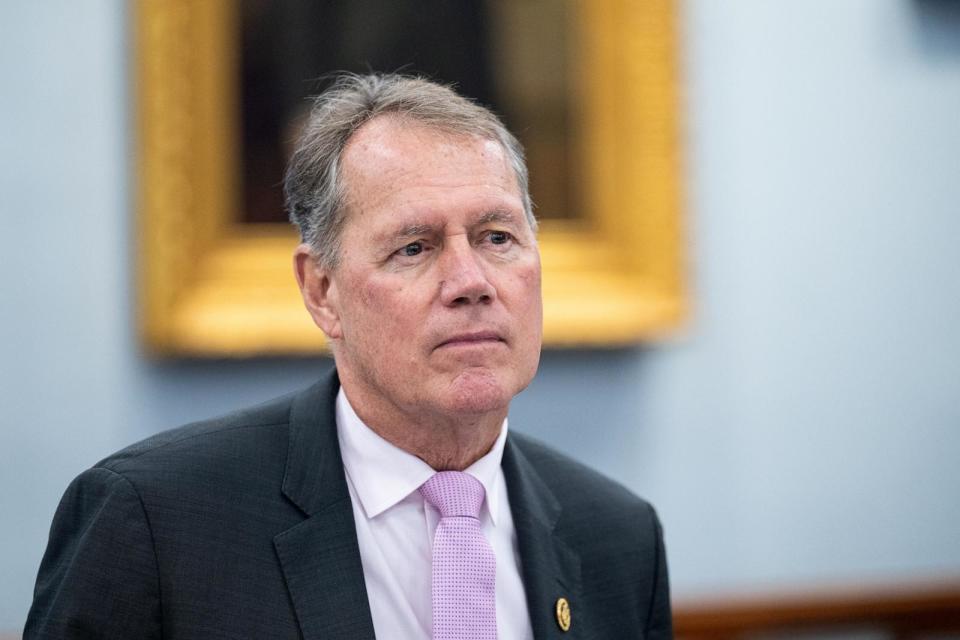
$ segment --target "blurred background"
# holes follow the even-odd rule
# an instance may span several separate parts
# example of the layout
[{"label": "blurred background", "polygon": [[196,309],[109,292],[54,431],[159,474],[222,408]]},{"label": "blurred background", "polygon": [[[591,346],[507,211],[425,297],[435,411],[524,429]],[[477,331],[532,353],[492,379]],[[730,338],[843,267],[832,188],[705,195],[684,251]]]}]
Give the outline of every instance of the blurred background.
[{"label": "blurred background", "polygon": [[[537,379],[511,407],[511,428],[542,438],[652,500],[664,521],[674,599],[688,609],[729,596],[870,591],[941,583],[960,595],[960,154],[960,3],[947,0],[686,0],[679,4],[685,248],[691,315],[683,327],[667,339],[618,350],[546,350]],[[143,354],[136,331],[134,180],[136,173],[129,6],[119,0],[30,2],[0,1],[0,292],[0,630],[16,635],[24,622],[53,511],[69,480],[110,452],[160,430],[253,403],[305,386],[331,365],[327,359],[157,360]]]}]

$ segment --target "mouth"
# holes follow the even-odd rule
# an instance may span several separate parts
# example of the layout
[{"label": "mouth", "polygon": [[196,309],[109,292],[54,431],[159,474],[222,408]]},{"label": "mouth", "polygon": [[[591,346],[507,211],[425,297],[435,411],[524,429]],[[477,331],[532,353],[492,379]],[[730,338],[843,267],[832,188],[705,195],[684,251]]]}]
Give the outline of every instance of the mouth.
[{"label": "mouth", "polygon": [[505,341],[501,335],[492,331],[481,331],[479,332],[474,332],[458,334],[450,337],[437,345],[436,349],[448,347],[475,347],[493,345],[505,343]]}]

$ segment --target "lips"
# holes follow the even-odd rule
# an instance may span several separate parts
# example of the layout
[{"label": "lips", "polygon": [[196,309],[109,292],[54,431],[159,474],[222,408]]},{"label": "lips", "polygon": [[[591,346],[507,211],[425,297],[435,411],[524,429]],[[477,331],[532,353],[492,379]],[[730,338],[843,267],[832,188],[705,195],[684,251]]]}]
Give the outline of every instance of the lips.
[{"label": "lips", "polygon": [[480,331],[478,332],[473,332],[458,334],[451,336],[438,344],[436,348],[452,346],[462,346],[481,345],[485,343],[493,343],[504,342],[503,338],[499,333],[492,331]]}]

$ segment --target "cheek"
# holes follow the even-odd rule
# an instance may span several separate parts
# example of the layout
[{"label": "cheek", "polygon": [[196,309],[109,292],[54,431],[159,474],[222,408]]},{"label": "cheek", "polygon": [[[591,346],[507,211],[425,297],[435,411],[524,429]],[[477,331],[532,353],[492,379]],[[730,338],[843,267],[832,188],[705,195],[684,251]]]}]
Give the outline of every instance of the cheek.
[{"label": "cheek", "polygon": [[403,289],[403,283],[387,282],[375,277],[357,278],[354,284],[353,293],[355,293],[365,308],[375,312],[393,304],[394,300],[402,299]]},{"label": "cheek", "polygon": [[519,296],[523,301],[526,307],[530,308],[534,307],[538,308],[542,307],[541,296],[541,272],[539,260],[535,260],[515,272],[515,294]]},{"label": "cheek", "polygon": [[541,272],[538,260],[536,264],[522,274],[523,290],[522,294],[526,301],[523,320],[526,324],[528,338],[530,343],[526,346],[537,354],[533,366],[534,372],[536,368],[536,363],[539,359],[542,340],[543,322],[543,311],[541,281]]},{"label": "cheek", "polygon": [[388,306],[389,297],[384,287],[362,273],[357,273],[344,280],[343,287],[344,312],[342,318],[349,339],[358,346],[363,345],[365,349],[378,349],[377,338],[383,334],[388,315],[384,313]]},{"label": "cheek", "polygon": [[520,326],[516,367],[516,372],[520,389],[525,388],[535,376],[539,365],[542,342],[542,312],[541,273],[538,260],[527,268],[518,272],[516,281],[517,285],[516,293],[519,297],[519,305],[517,309],[517,321]]},{"label": "cheek", "polygon": [[540,298],[541,282],[541,270],[539,261],[534,265],[532,265],[529,269],[525,270],[522,277],[527,287],[536,291],[536,297]]},{"label": "cheek", "polygon": [[373,335],[394,335],[398,333],[408,333],[410,328],[405,325],[413,315],[410,305],[411,293],[403,283],[387,283],[367,280],[357,287],[356,292],[362,306],[368,330]]}]

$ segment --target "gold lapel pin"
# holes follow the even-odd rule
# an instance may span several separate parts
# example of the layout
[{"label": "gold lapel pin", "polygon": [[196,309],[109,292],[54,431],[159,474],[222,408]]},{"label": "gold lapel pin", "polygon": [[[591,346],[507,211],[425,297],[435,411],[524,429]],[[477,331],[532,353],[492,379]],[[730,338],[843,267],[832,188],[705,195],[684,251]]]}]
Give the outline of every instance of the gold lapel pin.
[{"label": "gold lapel pin", "polygon": [[555,610],[557,623],[561,630],[565,632],[569,630],[571,625],[571,613],[569,603],[567,599],[561,596],[556,602],[556,606]]}]

